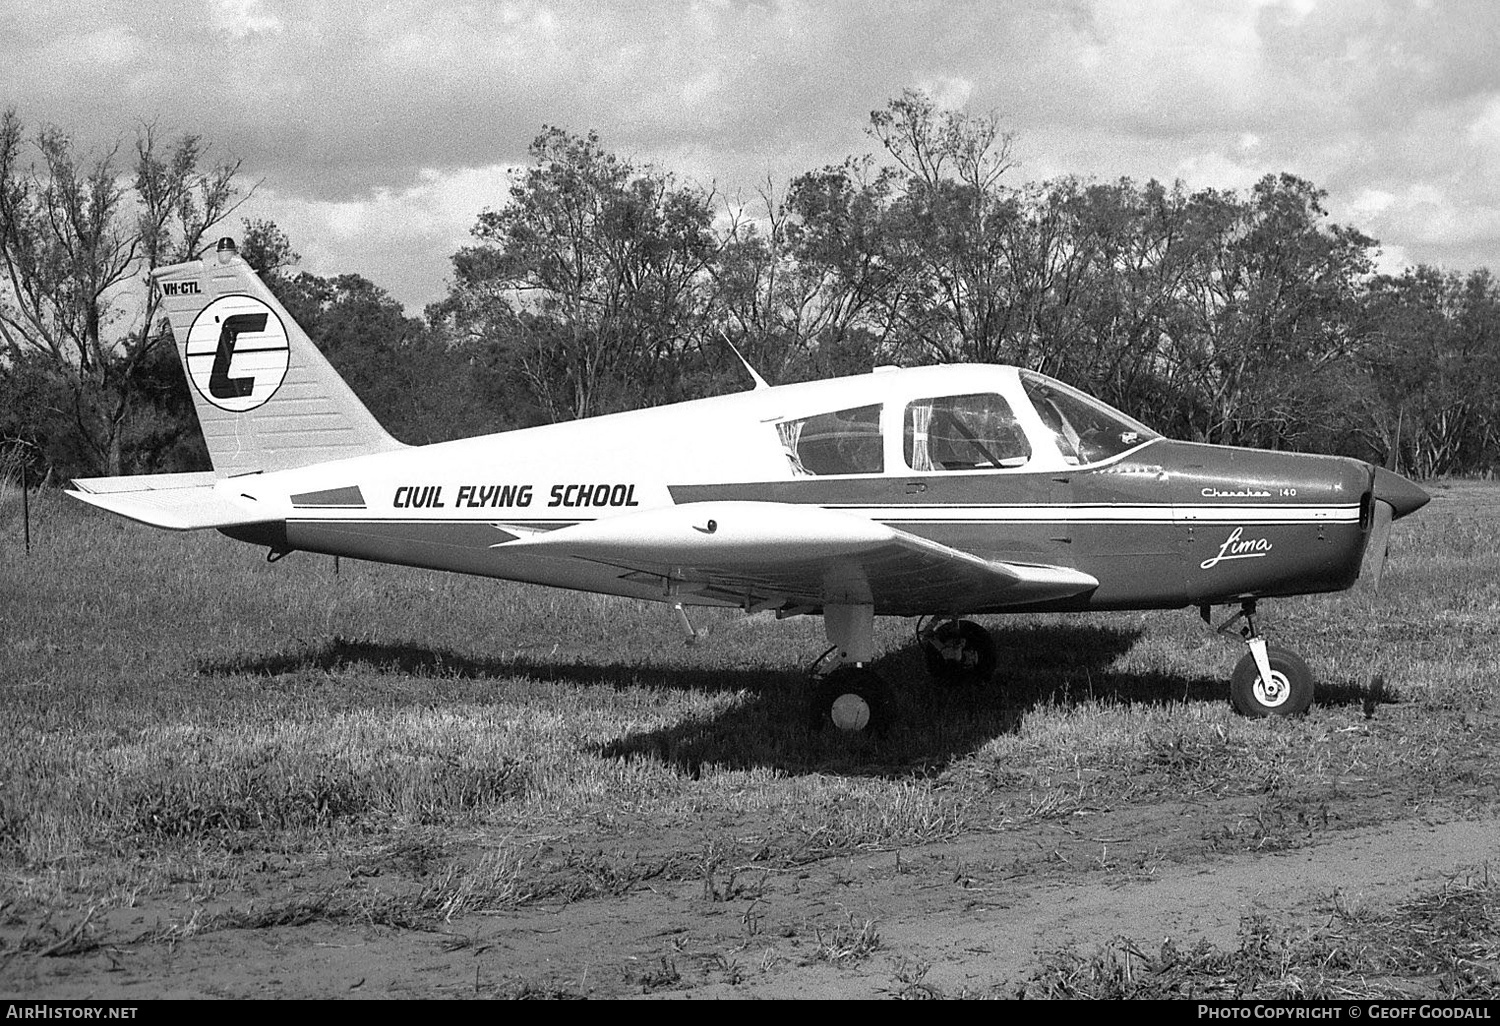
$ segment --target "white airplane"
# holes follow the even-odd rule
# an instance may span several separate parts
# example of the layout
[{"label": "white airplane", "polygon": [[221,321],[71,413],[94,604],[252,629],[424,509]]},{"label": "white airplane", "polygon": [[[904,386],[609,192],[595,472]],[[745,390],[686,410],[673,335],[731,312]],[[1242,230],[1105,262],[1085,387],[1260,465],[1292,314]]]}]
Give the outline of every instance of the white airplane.
[{"label": "white airplane", "polygon": [[212,256],[155,271],[212,462],[212,472],[76,480],[69,494],[114,513],[165,529],[214,529],[280,556],[300,550],[665,602],[823,616],[829,642],[812,702],[815,723],[848,731],[883,730],[892,720],[892,692],[872,671],[875,615],[920,616],[928,667],[938,678],[988,678],[997,663],[993,642],[968,614],[1201,607],[1231,604],[1249,650],[1231,678],[1231,700],[1247,716],[1302,713],[1314,698],[1313,678],[1297,655],[1267,644],[1253,626],[1258,598],[1346,589],[1356,580],[1367,548],[1382,561],[1390,522],[1424,505],[1429,496],[1404,478],[1353,459],[1239,449],[1169,440],[1117,410],[1044,375],[1006,366],[933,366],[782,386],[690,402],[425,446],[405,446],[387,434],[226,239]]}]

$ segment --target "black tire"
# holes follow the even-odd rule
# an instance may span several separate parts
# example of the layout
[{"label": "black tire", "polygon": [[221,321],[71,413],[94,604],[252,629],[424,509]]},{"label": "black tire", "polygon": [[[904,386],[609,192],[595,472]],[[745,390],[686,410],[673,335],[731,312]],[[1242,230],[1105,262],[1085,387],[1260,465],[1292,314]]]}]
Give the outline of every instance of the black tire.
[{"label": "black tire", "polygon": [[1253,655],[1247,653],[1236,666],[1231,679],[1230,696],[1233,707],[1240,714],[1248,717],[1293,716],[1304,714],[1312,704],[1315,694],[1315,685],[1311,672],[1301,658],[1289,650],[1268,645],[1267,653],[1276,687],[1268,691],[1262,684]]},{"label": "black tire", "polygon": [[872,671],[859,667],[848,666],[835,669],[818,683],[811,705],[811,724],[816,732],[832,727],[842,733],[883,735],[889,730],[893,714],[894,696],[885,681]]},{"label": "black tire", "polygon": [[956,620],[943,623],[930,633],[924,642],[923,649],[927,671],[934,680],[950,684],[970,682],[985,683],[992,677],[997,665],[996,648],[993,639],[987,630],[971,620]]}]

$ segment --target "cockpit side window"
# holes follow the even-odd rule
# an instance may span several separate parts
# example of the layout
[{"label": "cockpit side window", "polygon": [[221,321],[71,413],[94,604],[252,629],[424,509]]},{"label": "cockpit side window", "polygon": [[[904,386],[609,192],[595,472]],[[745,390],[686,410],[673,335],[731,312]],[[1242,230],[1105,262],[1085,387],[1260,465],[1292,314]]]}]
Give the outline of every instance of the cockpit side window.
[{"label": "cockpit side window", "polygon": [[904,450],[907,464],[913,471],[926,472],[1020,467],[1031,457],[1030,445],[1008,402],[999,394],[981,393],[918,400],[907,405],[904,420]]},{"label": "cockpit side window", "polygon": [[1054,436],[1059,450],[1066,462],[1077,464],[1095,463],[1116,456],[1149,440],[1160,436],[1149,428],[1106,405],[1067,388],[1041,375],[1023,372],[1021,379],[1026,393],[1043,423]]},{"label": "cockpit side window", "polygon": [[794,474],[819,475],[879,473],[884,469],[883,441],[880,429],[880,408],[879,404],[836,411],[796,420],[781,422],[776,427]]}]

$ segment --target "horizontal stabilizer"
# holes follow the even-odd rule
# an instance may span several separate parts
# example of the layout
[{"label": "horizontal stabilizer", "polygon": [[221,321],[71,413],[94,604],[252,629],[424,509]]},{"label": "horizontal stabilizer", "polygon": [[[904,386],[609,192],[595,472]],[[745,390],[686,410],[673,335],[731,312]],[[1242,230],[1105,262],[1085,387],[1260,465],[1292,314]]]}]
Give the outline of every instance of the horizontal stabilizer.
[{"label": "horizontal stabilizer", "polygon": [[814,506],[752,501],[707,501],[608,517],[542,533],[524,534],[496,524],[516,536],[495,548],[589,560],[673,582],[673,586],[705,595],[736,596],[747,604],[794,607],[842,603],[874,603],[881,611],[895,614],[1011,607],[1066,598],[1098,587],[1095,577],[1069,568],[990,560],[862,517]]},{"label": "horizontal stabilizer", "polygon": [[238,526],[276,520],[275,516],[255,509],[253,500],[231,498],[215,486],[216,476],[213,472],[75,479],[67,493],[77,499],[142,523],[171,530],[187,530]]}]

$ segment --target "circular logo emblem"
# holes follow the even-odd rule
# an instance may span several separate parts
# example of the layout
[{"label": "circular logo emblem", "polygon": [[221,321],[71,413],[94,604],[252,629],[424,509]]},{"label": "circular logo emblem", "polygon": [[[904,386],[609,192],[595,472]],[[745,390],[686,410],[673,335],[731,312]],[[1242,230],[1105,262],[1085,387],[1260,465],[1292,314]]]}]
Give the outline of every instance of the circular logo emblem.
[{"label": "circular logo emblem", "polygon": [[189,331],[185,349],[188,374],[199,393],[215,407],[240,414],[254,409],[268,401],[282,383],[289,365],[290,351],[287,333],[278,315],[260,299],[243,295],[229,295],[214,300],[197,315]]}]

